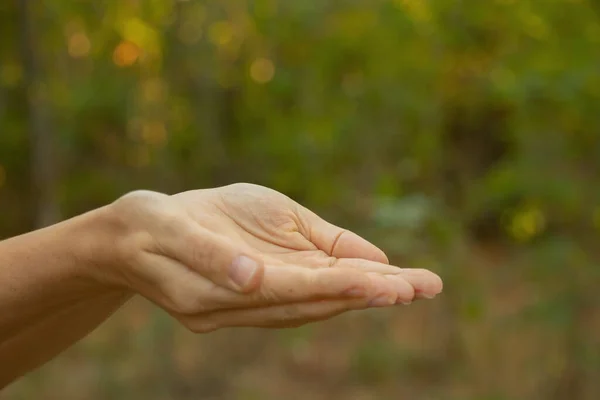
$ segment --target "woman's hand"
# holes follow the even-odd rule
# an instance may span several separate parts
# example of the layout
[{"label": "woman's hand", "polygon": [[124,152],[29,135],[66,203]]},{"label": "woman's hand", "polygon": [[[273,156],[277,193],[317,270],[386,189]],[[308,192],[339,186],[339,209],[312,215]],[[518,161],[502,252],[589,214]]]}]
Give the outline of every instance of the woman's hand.
[{"label": "woman's hand", "polygon": [[244,326],[267,327],[289,327],[329,318],[346,311],[411,302],[415,298],[432,298],[442,290],[442,282],[438,276],[426,270],[404,269],[388,265],[387,257],[381,250],[355,234],[330,224],[284,195],[268,188],[249,184],[236,184],[219,188],[190,191],[171,196],[153,192],[137,191],[124,196],[104,210],[110,222],[109,249],[103,257],[96,257],[94,276],[105,283],[127,288],[144,296],[167,311],[194,332],[206,332],[225,327]]},{"label": "woman's hand", "polygon": [[282,194],[257,185],[238,184],[214,189],[191,191],[172,196],[146,191],[132,192],[111,204],[45,228],[0,241],[0,359],[11,368],[0,368],[0,389],[18,377],[48,361],[93,330],[137,292],[167,311],[194,332],[207,332],[225,327],[291,327],[329,318],[346,311],[411,302],[415,298],[432,297],[442,290],[441,280],[431,272],[391,267],[382,251],[356,235],[328,223]]}]

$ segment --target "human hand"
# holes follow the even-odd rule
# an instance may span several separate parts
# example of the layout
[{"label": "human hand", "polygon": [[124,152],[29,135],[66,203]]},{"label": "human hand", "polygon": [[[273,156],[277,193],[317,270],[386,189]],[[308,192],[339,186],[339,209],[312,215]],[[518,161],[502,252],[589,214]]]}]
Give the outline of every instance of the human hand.
[{"label": "human hand", "polygon": [[171,196],[153,192],[137,191],[124,196],[107,208],[111,227],[112,254],[104,257],[96,276],[107,283],[129,288],[154,302],[195,332],[208,332],[219,328],[236,326],[289,327],[329,318],[346,311],[411,302],[415,298],[431,298],[441,291],[442,283],[438,276],[426,270],[402,269],[389,265],[385,253],[353,233],[332,225],[284,195],[268,188],[249,184],[236,184],[218,188],[190,191]]}]

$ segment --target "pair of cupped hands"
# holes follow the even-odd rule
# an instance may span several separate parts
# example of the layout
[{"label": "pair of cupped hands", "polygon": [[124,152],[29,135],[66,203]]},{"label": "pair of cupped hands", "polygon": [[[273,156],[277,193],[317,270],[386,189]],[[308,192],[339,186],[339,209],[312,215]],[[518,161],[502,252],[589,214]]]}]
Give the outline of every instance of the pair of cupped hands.
[{"label": "pair of cupped hands", "polygon": [[390,265],[385,253],[356,234],[331,224],[283,194],[261,186],[250,184],[236,184],[217,188],[191,191],[170,195],[147,191],[138,191],[127,194],[106,208],[111,215],[112,251],[104,258],[119,261],[106,263],[96,270],[96,278],[106,284],[140,294],[165,310],[190,330],[203,333],[227,327],[287,328],[327,319],[351,310],[410,304],[414,299],[430,299],[442,291],[442,281],[437,275],[427,270],[403,268]]}]

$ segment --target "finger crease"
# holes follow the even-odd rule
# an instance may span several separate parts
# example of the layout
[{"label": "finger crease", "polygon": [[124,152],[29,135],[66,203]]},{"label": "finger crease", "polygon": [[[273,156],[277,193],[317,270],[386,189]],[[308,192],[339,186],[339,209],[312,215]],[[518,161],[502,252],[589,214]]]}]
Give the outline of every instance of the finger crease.
[{"label": "finger crease", "polygon": [[339,234],[338,233],[334,239],[329,255],[333,256],[334,251],[342,235],[347,232],[346,230],[342,230]]}]

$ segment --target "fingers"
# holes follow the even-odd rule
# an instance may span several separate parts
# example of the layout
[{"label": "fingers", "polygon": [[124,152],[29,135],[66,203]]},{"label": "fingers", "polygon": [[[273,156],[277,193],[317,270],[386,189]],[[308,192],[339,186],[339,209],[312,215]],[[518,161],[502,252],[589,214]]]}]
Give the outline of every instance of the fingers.
[{"label": "fingers", "polygon": [[389,265],[389,260],[383,251],[356,234],[336,226],[324,220],[310,210],[302,208],[300,212],[304,218],[310,232],[309,237],[318,249],[337,259],[333,267],[352,268],[389,275],[398,275],[402,278],[388,278],[395,282],[400,302],[405,303],[412,301],[412,296],[409,300],[410,291],[405,283],[408,283],[413,289],[413,298],[432,298],[442,291],[443,284],[439,276],[429,271],[420,269],[402,269]]},{"label": "fingers", "polygon": [[[310,269],[292,266],[266,267],[262,288],[248,296],[247,302],[256,306],[261,306],[282,303],[291,303],[331,299],[366,298],[380,306],[395,304],[398,298],[398,289],[394,282],[379,274],[371,274],[356,270],[332,269]],[[244,300],[237,294],[232,295],[215,290],[212,294],[212,299],[217,303],[233,307]],[[404,289],[412,294],[412,287]],[[409,296],[405,293],[403,298]]]},{"label": "fingers", "polygon": [[246,295],[235,293],[216,287],[206,296],[205,303],[208,309],[251,307],[256,307],[277,304],[324,300],[324,299],[373,298],[382,298],[377,301],[389,304],[394,304],[397,297],[396,290],[393,284],[377,274],[369,274],[359,271],[336,269],[310,269],[292,266],[266,266],[262,286],[256,291]]},{"label": "fingers", "polygon": [[263,281],[257,291],[246,294],[237,293],[217,285],[180,263],[164,256],[148,254],[141,260],[146,280],[133,282],[130,285],[141,294],[165,309],[180,314],[192,314],[225,309],[255,307],[330,299],[366,299],[375,305],[380,306],[395,304],[399,298],[404,302],[408,299],[412,299],[413,291],[403,281],[396,282],[378,274],[369,274],[358,270],[333,268],[325,269],[312,269],[290,266],[265,266]]},{"label": "fingers", "polygon": [[253,327],[291,327],[330,318],[347,311],[375,307],[383,307],[401,303],[409,303],[415,294],[411,281],[421,290],[428,289],[427,284],[418,283],[428,276],[428,271],[412,270],[406,275],[406,279],[401,275],[382,275],[378,273],[365,273],[353,268],[307,269],[299,267],[265,266],[264,282],[258,291],[248,294],[236,293],[216,285],[184,265],[166,257],[148,254],[143,259],[146,280],[132,284],[138,292],[163,308],[195,332],[207,332],[224,327],[244,326]]},{"label": "fingers", "polygon": [[239,293],[247,293],[257,289],[260,285],[264,271],[264,266],[261,258],[246,251],[240,249],[233,245],[227,238],[204,229],[190,222],[181,223],[180,234],[164,237],[161,243],[165,255],[170,257],[180,262],[216,284]]},{"label": "fingers", "polygon": [[[282,265],[289,264],[301,265],[308,268],[315,268],[352,269],[368,273],[377,273],[383,275],[397,275],[403,280],[409,279],[409,283],[415,285],[414,291],[414,295],[416,299],[427,298],[431,298],[442,291],[442,285],[440,277],[429,271],[421,269],[407,269],[387,264],[358,258],[338,258],[325,256],[323,251],[317,250],[313,252],[294,253],[287,255],[281,255],[276,258],[266,258],[269,264],[278,262]],[[399,295],[403,303],[411,302],[413,298],[407,299],[406,290],[399,288]],[[405,286],[402,282],[400,286]]]},{"label": "fingers", "polygon": [[218,311],[197,316],[185,317],[180,321],[192,331],[198,333],[204,333],[227,327],[249,327],[272,328],[287,328],[300,326],[308,323],[326,320],[348,311],[365,309],[369,306],[365,299],[351,299],[347,300],[317,301],[313,302],[290,304],[251,309]]},{"label": "fingers", "polygon": [[[410,285],[414,290],[414,297],[421,298],[431,299],[441,292],[443,288],[443,283],[440,277],[436,274],[428,270],[422,269],[401,268],[389,265],[361,259],[338,259],[333,267],[338,268],[348,268],[366,271],[374,273],[385,274],[390,279],[398,279]],[[401,286],[398,297],[402,298],[404,303],[412,301],[407,299],[407,290],[403,283]]]},{"label": "fingers", "polygon": [[399,276],[412,285],[415,292],[415,298],[420,299],[431,299],[442,292],[443,288],[443,281],[438,275],[428,270],[422,269],[403,269]]},{"label": "fingers", "polygon": [[303,208],[301,213],[307,224],[309,232],[308,236],[318,249],[323,251],[331,256],[339,258],[360,258],[387,264],[390,262],[384,252],[371,243],[352,232],[336,226],[324,220],[310,210]]},{"label": "fingers", "polygon": [[384,263],[358,258],[339,258],[335,259],[331,266],[335,268],[348,268],[355,269],[363,271],[384,274],[397,274],[402,273],[403,269],[397,266],[391,265]]}]

